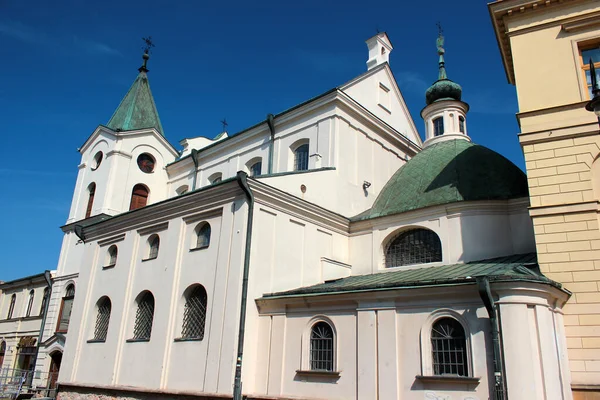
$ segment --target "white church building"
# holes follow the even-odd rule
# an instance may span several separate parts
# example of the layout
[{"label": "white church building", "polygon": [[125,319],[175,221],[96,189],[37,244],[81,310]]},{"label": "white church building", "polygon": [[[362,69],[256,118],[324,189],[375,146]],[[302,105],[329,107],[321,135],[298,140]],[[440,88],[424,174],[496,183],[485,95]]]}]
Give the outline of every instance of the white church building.
[{"label": "white church building", "polygon": [[388,63],[393,47],[386,33],[368,39],[367,71],[348,82],[232,136],[223,133],[213,140],[202,137],[184,139],[180,152],[166,139],[148,82],[147,52],[137,77],[107,125],[100,125],[80,147],[81,161],[58,266],[48,319],[37,367],[48,368],[52,354],[61,353],[59,399],[242,399],[432,399],[572,399],[561,310],[571,293],[541,274],[537,266],[525,173],[501,155],[471,142],[468,133],[468,105],[461,100],[462,88],[445,76],[443,38],[438,38],[439,78],[427,91],[423,116],[426,141],[421,139]]}]

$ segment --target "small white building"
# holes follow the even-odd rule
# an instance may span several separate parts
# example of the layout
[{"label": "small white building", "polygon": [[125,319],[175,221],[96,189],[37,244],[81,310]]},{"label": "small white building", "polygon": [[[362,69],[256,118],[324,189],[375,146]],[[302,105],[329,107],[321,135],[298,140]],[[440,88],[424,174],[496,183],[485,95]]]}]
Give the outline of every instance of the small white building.
[{"label": "small white building", "polygon": [[[253,399],[491,399],[571,399],[561,309],[570,293],[542,275],[536,267],[535,248],[525,174],[494,151],[472,143],[467,133],[467,104],[462,102],[460,86],[446,78],[442,37],[439,41],[440,77],[426,93],[425,142],[421,141],[389,66],[389,55],[393,48],[385,32],[368,39],[367,71],[349,82],[234,135],[184,139],[180,153],[166,139],[148,83],[147,56],[134,83],[106,126],[99,126],[80,148],[81,162],[57,272],[58,285],[53,289],[55,330],[43,340],[48,353],[65,346],[59,381],[61,399],[126,398],[240,398],[241,393]],[[63,303],[75,292],[65,337]]]}]

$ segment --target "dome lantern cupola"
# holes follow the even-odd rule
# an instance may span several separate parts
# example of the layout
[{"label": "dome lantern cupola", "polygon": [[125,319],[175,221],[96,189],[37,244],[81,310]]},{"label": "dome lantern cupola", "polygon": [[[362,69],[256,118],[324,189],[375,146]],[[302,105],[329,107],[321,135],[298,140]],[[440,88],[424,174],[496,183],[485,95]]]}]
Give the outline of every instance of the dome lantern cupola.
[{"label": "dome lantern cupola", "polygon": [[448,79],[445,66],[445,58],[444,39],[441,30],[436,42],[439,59],[439,69],[438,80],[431,85],[427,90],[425,95],[426,99],[426,107],[421,111],[421,115],[425,122],[426,134],[426,139],[424,143],[424,147],[437,142],[446,140],[459,139],[471,140],[467,135],[466,124],[466,114],[469,110],[469,106],[461,100],[462,96],[462,89],[460,85]]}]

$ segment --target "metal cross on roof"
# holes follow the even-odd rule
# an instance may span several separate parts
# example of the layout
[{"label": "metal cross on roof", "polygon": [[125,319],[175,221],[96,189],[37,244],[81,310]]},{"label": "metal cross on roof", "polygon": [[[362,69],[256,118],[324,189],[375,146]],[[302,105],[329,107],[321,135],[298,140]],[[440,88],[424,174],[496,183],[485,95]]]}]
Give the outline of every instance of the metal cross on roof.
[{"label": "metal cross on roof", "polygon": [[155,47],[154,43],[152,41],[151,35],[147,37],[143,37],[142,39],[146,45],[143,47],[144,53],[149,54],[151,48]]},{"label": "metal cross on roof", "polygon": [[223,127],[223,132],[226,132],[227,130],[228,123],[227,122],[225,118],[224,119],[220,121],[222,123]]}]

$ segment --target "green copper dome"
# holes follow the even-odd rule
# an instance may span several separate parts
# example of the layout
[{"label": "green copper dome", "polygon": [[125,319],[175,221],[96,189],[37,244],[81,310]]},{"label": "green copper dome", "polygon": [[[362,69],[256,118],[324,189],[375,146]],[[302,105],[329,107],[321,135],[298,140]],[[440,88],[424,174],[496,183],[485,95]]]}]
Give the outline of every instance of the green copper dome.
[{"label": "green copper dome", "polygon": [[477,145],[466,140],[456,139],[441,142],[426,148],[409,161],[394,174],[384,187],[370,210],[358,216],[357,219],[373,218],[410,211],[432,206],[464,201],[487,200],[502,200],[529,196],[526,176],[517,166],[501,155],[483,146]]},{"label": "green copper dome", "polygon": [[431,86],[427,89],[426,94],[426,104],[429,105],[436,101],[441,100],[456,100],[460,101],[462,94],[462,89],[460,85],[448,79],[442,79],[437,81]]}]

